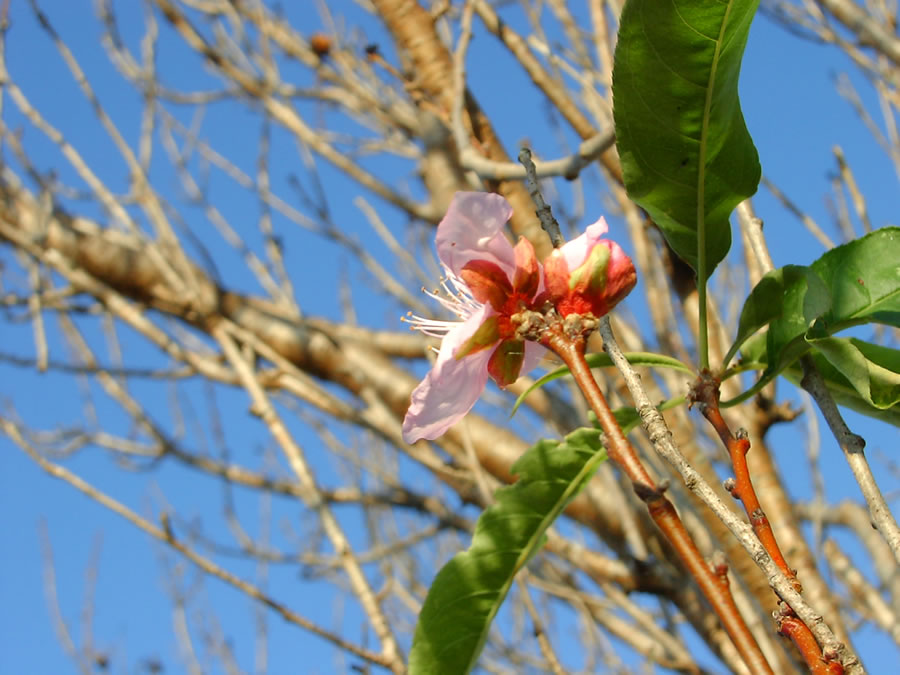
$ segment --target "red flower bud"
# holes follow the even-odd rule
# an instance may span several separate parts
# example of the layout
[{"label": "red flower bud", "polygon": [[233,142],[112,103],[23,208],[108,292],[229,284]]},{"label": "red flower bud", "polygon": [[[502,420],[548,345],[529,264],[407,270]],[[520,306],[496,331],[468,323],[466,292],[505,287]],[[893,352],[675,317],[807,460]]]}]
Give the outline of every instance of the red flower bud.
[{"label": "red flower bud", "polygon": [[631,291],[636,282],[636,273],[633,263],[617,244],[609,240],[601,240],[594,242],[583,261],[571,272],[562,251],[556,250],[545,262],[545,283],[549,298],[556,306],[562,317],[571,314],[591,314],[598,318],[606,314]]}]

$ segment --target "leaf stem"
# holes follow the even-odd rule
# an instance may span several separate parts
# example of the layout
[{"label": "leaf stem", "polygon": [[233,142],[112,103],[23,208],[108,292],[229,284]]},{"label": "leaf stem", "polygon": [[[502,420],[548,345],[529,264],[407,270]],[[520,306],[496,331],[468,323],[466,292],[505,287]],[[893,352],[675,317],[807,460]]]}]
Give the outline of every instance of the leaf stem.
[{"label": "leaf stem", "polygon": [[[701,243],[698,253],[697,286],[698,292],[698,350],[699,366],[701,370],[709,368],[709,350],[707,306],[707,285],[705,243]],[[698,241],[704,242],[705,234],[700,234],[704,229],[700,227]]]},{"label": "leaf stem", "polygon": [[695,580],[720,619],[750,671],[756,674],[773,673],[771,668],[738,610],[728,587],[727,576],[722,569],[714,570],[704,559],[670,501],[664,495],[666,485],[657,485],[616,422],[612,412],[585,359],[585,341],[583,336],[572,337],[565,332],[561,322],[548,326],[541,338],[541,343],[556,353],[568,367],[591,408],[596,415],[604,433],[608,455],[625,473],[632,482],[635,492],[645,503],[651,517],[675,550],[687,570]]}]

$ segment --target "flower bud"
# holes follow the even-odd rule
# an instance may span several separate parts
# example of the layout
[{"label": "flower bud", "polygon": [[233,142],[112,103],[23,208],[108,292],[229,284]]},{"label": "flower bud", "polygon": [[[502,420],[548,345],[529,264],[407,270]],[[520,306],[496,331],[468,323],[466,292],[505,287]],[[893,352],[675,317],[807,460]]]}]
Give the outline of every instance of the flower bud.
[{"label": "flower bud", "polygon": [[608,240],[600,240],[594,244],[583,262],[570,273],[564,256],[556,250],[545,262],[545,282],[550,299],[556,306],[559,313],[564,316],[571,314],[591,314],[597,318],[606,314],[631,291],[636,282],[636,272],[632,262],[617,243]]},{"label": "flower bud", "polygon": [[568,282],[568,286],[571,291],[581,294],[589,294],[594,295],[602,293],[606,286],[607,280],[607,269],[610,258],[610,249],[604,242],[600,242],[591,249],[585,262],[571,273]]}]

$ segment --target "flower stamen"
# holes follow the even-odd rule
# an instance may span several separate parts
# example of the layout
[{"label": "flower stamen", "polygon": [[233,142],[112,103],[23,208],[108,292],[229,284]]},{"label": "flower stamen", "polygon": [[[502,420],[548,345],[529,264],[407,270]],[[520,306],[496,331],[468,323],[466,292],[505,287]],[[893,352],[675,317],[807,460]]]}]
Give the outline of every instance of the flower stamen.
[{"label": "flower stamen", "polygon": [[449,270],[445,268],[446,276],[440,279],[440,288],[429,290],[423,287],[421,291],[455,315],[459,319],[448,320],[423,317],[408,311],[406,317],[401,317],[401,321],[408,323],[411,330],[417,330],[428,336],[441,339],[446,336],[447,332],[458,325],[460,321],[465,321],[482,306],[471,294],[463,281]]}]

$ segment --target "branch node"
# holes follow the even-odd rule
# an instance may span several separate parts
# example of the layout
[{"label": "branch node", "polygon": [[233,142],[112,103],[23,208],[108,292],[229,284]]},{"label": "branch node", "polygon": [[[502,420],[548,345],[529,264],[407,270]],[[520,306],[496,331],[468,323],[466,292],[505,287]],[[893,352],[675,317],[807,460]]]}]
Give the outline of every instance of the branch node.
[{"label": "branch node", "polygon": [[723,584],[727,586],[729,585],[728,574],[729,569],[727,559],[723,551],[717,550],[712,553],[710,562],[713,570]]},{"label": "branch node", "polygon": [[736,479],[733,477],[729,477],[723,481],[723,488],[732,495],[736,499],[740,498],[736,492]]},{"label": "branch node", "polygon": [[635,493],[640,499],[646,503],[658,499],[662,498],[669,486],[669,479],[664,479],[654,486],[647,485],[639,482],[633,482],[633,489]]}]

